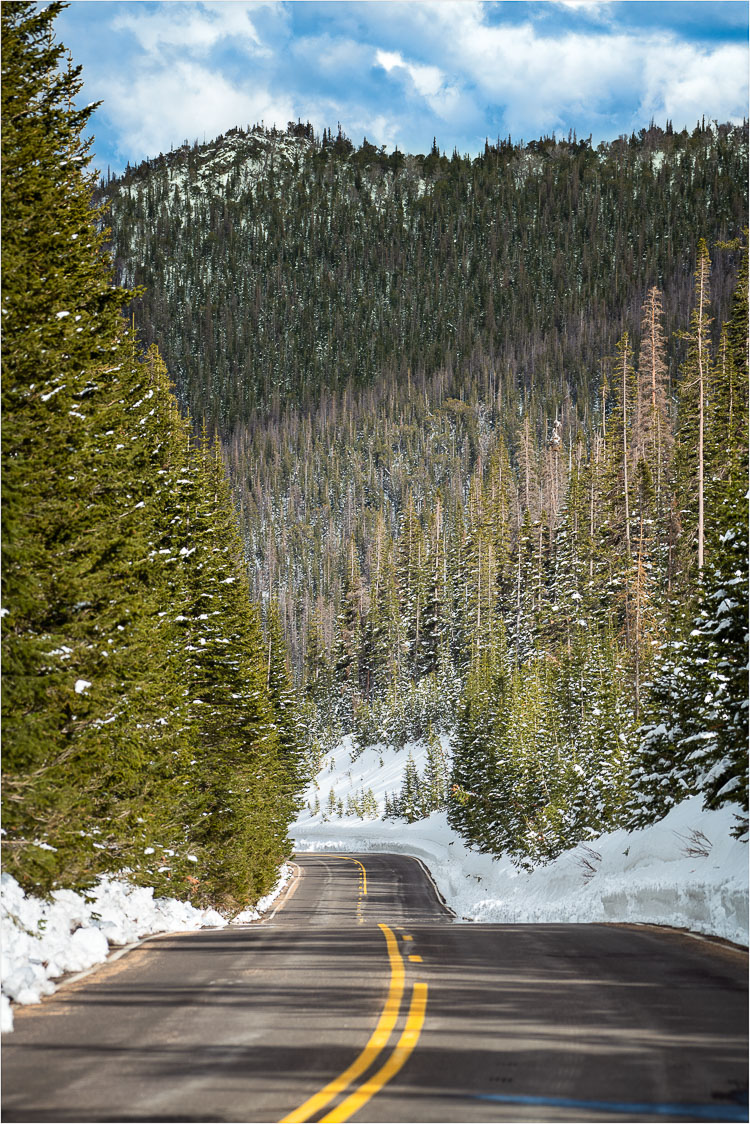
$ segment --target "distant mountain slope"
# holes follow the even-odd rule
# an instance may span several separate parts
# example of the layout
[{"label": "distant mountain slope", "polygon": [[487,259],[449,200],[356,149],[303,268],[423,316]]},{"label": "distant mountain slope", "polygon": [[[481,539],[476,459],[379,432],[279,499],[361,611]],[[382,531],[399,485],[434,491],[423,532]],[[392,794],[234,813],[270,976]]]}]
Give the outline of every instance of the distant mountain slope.
[{"label": "distant mountain slope", "polygon": [[[147,287],[134,312],[145,342],[159,344],[185,407],[226,434],[275,400],[315,402],[321,392],[380,381],[387,372],[402,375],[492,363],[513,386],[556,403],[568,388],[574,399],[588,399],[598,358],[611,352],[626,317],[639,308],[646,288],[655,283],[666,291],[667,330],[686,318],[692,263],[699,236],[711,242],[737,235],[746,220],[747,129],[725,125],[676,134],[654,127],[594,149],[588,142],[547,138],[524,145],[498,141],[478,157],[387,154],[366,142],[356,150],[344,135],[315,137],[309,126],[290,126],[288,133],[234,130],[207,145],[182,148],[130,170],[101,189],[111,205],[112,246],[121,279]],[[714,297],[719,318],[726,312],[728,277],[714,276]]]},{"label": "distant mountain slope", "polygon": [[352,731],[362,744],[399,744],[440,732],[455,735],[449,821],[469,842],[541,863],[605,829],[655,822],[686,795],[702,793],[710,807],[736,803],[740,833],[746,824],[746,718],[737,684],[746,653],[742,596],[726,596],[727,589],[746,590],[747,310],[747,126],[700,125],[691,133],[653,127],[597,148],[575,138],[489,145],[477,159],[386,152],[297,124],[283,134],[258,128],[163,156],[102,187],[111,202],[113,248],[123,277],[148,286],[134,313],[142,335],[162,348],[184,407],[221,434],[240,512],[252,592],[281,624],[304,700],[303,723],[311,744]]}]

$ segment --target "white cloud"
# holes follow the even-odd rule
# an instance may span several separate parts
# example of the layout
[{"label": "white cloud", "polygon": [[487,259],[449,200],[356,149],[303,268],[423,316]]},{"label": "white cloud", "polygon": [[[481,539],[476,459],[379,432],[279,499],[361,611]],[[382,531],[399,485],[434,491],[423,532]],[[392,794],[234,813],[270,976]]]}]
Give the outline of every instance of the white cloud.
[{"label": "white cloud", "polygon": [[329,78],[339,76],[342,81],[346,81],[346,76],[359,72],[370,66],[372,53],[368,45],[360,43],[348,37],[335,38],[328,35],[308,37],[291,46],[292,51],[313,73],[317,70]]},{"label": "white cloud", "polygon": [[[741,119],[747,104],[747,52],[744,46],[719,45],[708,48],[677,40],[673,35],[608,30],[562,31],[553,35],[529,21],[519,24],[491,25],[484,5],[476,0],[428,0],[424,3],[387,5],[391,17],[411,26],[410,41],[420,43],[420,57],[435,60],[429,69],[441,75],[441,86],[426,96],[435,111],[447,120],[458,120],[450,105],[467,114],[472,103],[478,112],[487,105],[496,106],[508,129],[517,137],[574,126],[581,120],[627,119],[629,123],[646,124],[652,115],[658,120],[671,117],[676,127],[692,126],[702,114],[721,120]],[[399,52],[380,50],[377,59],[390,73],[401,66],[411,73],[421,63],[405,60]],[[561,0],[554,6],[583,7],[606,15],[610,6],[578,0]]]},{"label": "white cloud", "polygon": [[120,78],[111,84],[107,102],[108,114],[120,131],[120,147],[135,159],[169,150],[183,141],[213,137],[235,126],[260,122],[281,127],[296,116],[292,98],[278,97],[262,86],[253,86],[250,90],[241,89],[216,72],[200,64],[184,60],[168,68],[140,76],[136,82]]},{"label": "white cloud", "polygon": [[562,8],[571,10],[584,12],[590,17],[598,19],[605,18],[611,13],[612,9],[611,0],[551,0],[555,5]]},{"label": "white cloud", "polygon": [[[358,141],[366,136],[372,144],[384,145],[387,149],[404,148],[403,139],[400,129],[399,122],[383,114],[375,114],[369,115],[365,113],[356,116],[348,120],[348,127],[352,137]],[[339,116],[345,111],[346,107],[339,107]]]},{"label": "white cloud", "polygon": [[418,93],[427,98],[433,97],[438,94],[445,80],[445,76],[441,70],[435,66],[405,61],[400,53],[376,50],[376,63],[389,73],[395,69],[402,69],[408,74]]},{"label": "white cloud", "polygon": [[545,17],[500,24],[491,22],[495,8],[478,0],[435,0],[327,5],[324,19],[306,21],[307,33],[294,35],[294,5],[274,0],[175,1],[171,3],[118,5],[113,19],[120,56],[113,67],[110,56],[86,65],[90,96],[105,98],[105,111],[118,133],[120,151],[132,160],[202,136],[260,120],[283,127],[298,116],[312,121],[318,132],[339,122],[356,143],[364,132],[373,143],[422,151],[435,134],[441,147],[479,150],[486,134],[511,134],[515,140],[571,129],[603,139],[669,117],[676,128],[692,127],[698,118],[741,119],[747,108],[747,52],[744,45],[690,42],[673,33],[625,27],[618,22],[615,5],[597,0],[550,0]]},{"label": "white cloud", "polygon": [[570,106],[601,103],[617,89],[631,86],[633,79],[628,61],[628,43],[625,37],[570,34],[555,37],[543,36],[529,23],[507,26],[490,26],[484,21],[482,8],[470,4],[470,10],[462,17],[460,12],[451,12],[450,26],[443,28],[453,71],[469,78],[483,99],[503,107],[506,117],[515,132],[519,128],[536,132],[554,127],[564,120],[565,112]]},{"label": "white cloud", "polygon": [[[99,73],[97,80],[105,99],[105,113],[117,131],[119,149],[134,161],[181,144],[185,140],[211,138],[235,126],[261,122],[282,127],[296,115],[293,95],[273,93],[274,51],[268,43],[287,38],[288,14],[283,5],[267,0],[191,3],[181,1],[150,7],[134,3],[114,18],[111,25],[117,33],[130,32],[140,48],[129,56],[127,66],[117,68],[115,75]],[[232,78],[210,52],[229,46],[245,55],[252,70],[243,77]]]},{"label": "white cloud", "polygon": [[723,45],[709,52],[687,44],[676,44],[666,53],[652,49],[645,58],[643,68],[644,90],[639,113],[642,117],[670,118],[677,127],[694,125],[704,114],[709,119],[740,121],[745,116],[748,98],[747,55],[745,48],[735,45]]},{"label": "white cloud", "polygon": [[448,82],[445,73],[436,66],[424,64],[404,59],[400,52],[394,52],[377,49],[374,61],[389,74],[406,76],[417,95],[423,98],[430,111],[447,123],[461,126],[474,117],[476,113],[471,97],[458,82]]},{"label": "white cloud", "polygon": [[[149,55],[159,57],[172,49],[199,54],[206,54],[221,41],[230,40],[255,53],[267,53],[252,19],[253,14],[263,9],[274,11],[281,7],[271,3],[249,3],[234,0],[227,2],[164,4],[153,10],[148,10],[139,4],[133,5],[132,10],[118,15],[112,23],[116,30],[130,32]],[[174,11],[179,5],[179,19]]]}]

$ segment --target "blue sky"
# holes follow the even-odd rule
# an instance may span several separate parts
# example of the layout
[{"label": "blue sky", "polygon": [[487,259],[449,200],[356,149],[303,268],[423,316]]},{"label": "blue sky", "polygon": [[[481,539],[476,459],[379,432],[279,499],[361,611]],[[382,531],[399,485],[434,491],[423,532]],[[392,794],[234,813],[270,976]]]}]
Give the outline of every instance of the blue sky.
[{"label": "blue sky", "polygon": [[693,127],[699,118],[740,121],[748,112],[748,7],[744,0],[652,2],[648,0],[559,0],[495,2],[476,0],[372,0],[365,2],[302,0],[224,0],[217,2],[126,0],[73,0],[57,21],[57,35],[84,67],[84,101],[104,101],[93,120],[95,166],[115,171],[188,141],[209,139],[233,127],[263,123],[284,128],[290,119],[310,120],[318,131],[339,124],[357,145],[365,135],[371,142],[412,152],[429,150],[434,136],[442,150],[475,153],[497,136],[529,140],[545,134],[593,136],[594,144],[670,118],[675,128]]}]

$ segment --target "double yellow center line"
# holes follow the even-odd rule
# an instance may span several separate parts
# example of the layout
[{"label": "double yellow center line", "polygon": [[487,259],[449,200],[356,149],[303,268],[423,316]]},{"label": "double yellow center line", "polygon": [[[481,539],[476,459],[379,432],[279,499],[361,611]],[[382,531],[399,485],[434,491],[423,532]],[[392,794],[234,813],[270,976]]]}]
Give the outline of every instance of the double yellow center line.
[{"label": "double yellow center line", "polygon": [[[397,940],[392,930],[382,922],[379,926],[385,938],[390,962],[391,976],[387,998],[375,1029],[365,1047],[354,1061],[336,1078],[283,1119],[279,1124],[302,1124],[318,1114],[369,1070],[388,1044],[399,1017],[405,986],[405,968]],[[384,1064],[364,1082],[321,1119],[321,1124],[347,1121],[360,1107],[366,1103],[399,1072],[415,1048],[424,1023],[428,989],[425,983],[415,982],[412,989],[409,1011],[399,1040]],[[366,893],[366,874],[361,863]]]},{"label": "double yellow center line", "polygon": [[350,856],[337,856],[355,863],[360,867],[360,871],[359,888],[357,904],[357,918],[358,924],[363,924],[364,920],[363,911],[364,904],[363,897],[367,895],[367,879],[366,870],[363,864],[358,860]]}]

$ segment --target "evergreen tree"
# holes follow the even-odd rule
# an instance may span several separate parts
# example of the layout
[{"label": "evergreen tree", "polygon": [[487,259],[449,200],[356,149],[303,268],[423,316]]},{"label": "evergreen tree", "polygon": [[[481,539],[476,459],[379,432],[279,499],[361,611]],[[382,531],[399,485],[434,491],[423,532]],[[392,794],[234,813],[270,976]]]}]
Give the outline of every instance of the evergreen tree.
[{"label": "evergreen tree", "polygon": [[730,803],[739,806],[737,833],[746,836],[748,808],[747,748],[748,742],[748,578],[747,503],[744,490],[736,485],[726,499],[721,521],[725,529],[712,549],[707,568],[701,610],[691,634],[692,724],[696,728],[698,715],[702,720],[699,741],[692,740],[694,758],[702,776],[701,786],[706,807],[715,808]]},{"label": "evergreen tree", "polygon": [[666,341],[663,326],[663,297],[659,288],[652,286],[642,307],[641,342],[638,366],[638,388],[637,393],[634,442],[634,457],[636,464],[642,460],[647,464],[653,485],[656,513],[660,519],[664,517],[664,492],[669,477],[671,449],[673,441],[668,396],[668,366],[666,354]]},{"label": "evergreen tree", "polygon": [[405,504],[399,540],[398,575],[398,586],[408,651],[408,667],[411,674],[418,675],[418,661],[423,626],[422,607],[424,599],[426,558],[427,554],[422,526],[411,492]]},{"label": "evergreen tree", "polygon": [[330,694],[333,684],[330,663],[327,656],[319,625],[317,619],[314,618],[309,622],[307,644],[305,651],[303,678],[303,686],[305,694],[312,702],[321,705]]},{"label": "evergreen tree", "polygon": [[304,735],[300,715],[300,704],[287,663],[288,655],[278,605],[275,601],[269,604],[266,627],[267,690],[272,707],[279,740],[280,757],[284,773],[284,789],[296,799],[308,780],[304,759],[303,743]]},{"label": "evergreen tree", "polygon": [[694,617],[685,619],[681,633],[662,653],[650,695],[650,714],[642,729],[640,751],[633,768],[630,823],[640,827],[661,819],[670,808],[689,795],[703,793],[706,807],[719,807],[727,803],[739,805],[737,834],[747,832],[747,760],[748,718],[747,709],[748,635],[747,503],[743,492],[738,491],[725,512],[726,529],[707,563],[705,588]]},{"label": "evergreen tree", "polygon": [[399,806],[399,815],[410,823],[422,818],[422,804],[421,783],[413,756],[410,751],[407,759],[402,787],[398,802]]},{"label": "evergreen tree", "polygon": [[447,800],[448,770],[445,754],[440,741],[430,730],[427,737],[428,752],[425,772],[422,784],[423,807],[426,814],[445,809]]},{"label": "evergreen tree", "polygon": [[[149,828],[140,812],[161,766],[153,762],[179,745],[156,726],[175,703],[170,664],[162,652],[159,607],[165,584],[164,570],[147,561],[154,530],[151,499],[157,487],[154,458],[147,434],[152,388],[118,313],[129,293],[112,287],[102,237],[95,232],[90,204],[93,178],[84,171],[90,145],[80,137],[94,106],[82,111],[72,108],[81,85],[79,68],[58,69],[65,50],[54,42],[52,25],[60,4],[39,11],[30,3],[3,7],[3,184],[5,268],[3,274],[4,347],[3,536],[3,700],[7,867],[27,885],[49,886],[63,876],[75,882],[120,865],[140,866]],[[140,730],[151,730],[155,744],[146,751]]]},{"label": "evergreen tree", "polygon": [[355,541],[350,538],[347,553],[338,626],[338,637],[335,662],[336,675],[339,683],[351,693],[357,693],[359,685],[358,661],[362,643],[363,589]]},{"label": "evergreen tree", "polygon": [[3,7],[3,144],[6,265],[3,280],[5,347],[3,474],[3,693],[6,868],[30,888],[89,884],[100,872],[126,869],[135,880],[232,909],[270,889],[289,846],[285,831],[295,805],[280,759],[277,715],[270,699],[263,639],[249,596],[246,569],[223,463],[206,439],[194,450],[189,427],[179,416],[164,364],[154,349],[142,360],[118,310],[130,294],[112,286],[85,165],[89,146],[80,135],[91,112],[72,109],[80,84],[79,69],[58,70],[63,51],[53,40],[52,23],[60,8],[19,3]]},{"label": "evergreen tree", "polygon": [[204,437],[192,458],[192,471],[185,474],[189,540],[180,552],[184,574],[183,599],[178,618],[185,657],[184,672],[189,724],[194,732],[194,758],[186,773],[184,818],[205,879],[206,893],[216,895],[230,907],[262,894],[288,850],[285,827],[294,812],[296,784],[290,779],[294,772],[283,764],[277,716],[269,692],[269,666],[257,611],[249,602],[241,543],[220,452]]}]

